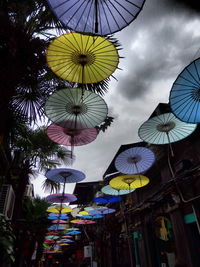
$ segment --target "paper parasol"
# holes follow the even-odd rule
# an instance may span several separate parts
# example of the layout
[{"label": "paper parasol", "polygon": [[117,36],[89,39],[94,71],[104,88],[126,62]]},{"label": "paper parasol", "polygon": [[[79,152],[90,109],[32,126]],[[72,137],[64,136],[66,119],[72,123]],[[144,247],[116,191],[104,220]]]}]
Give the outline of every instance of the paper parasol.
[{"label": "paper parasol", "polygon": [[62,224],[68,223],[68,221],[59,219],[57,220],[53,220],[52,223],[56,223],[55,224],[57,223]]},{"label": "paper parasol", "polygon": [[172,87],[169,98],[171,109],[175,116],[182,121],[189,123],[200,123],[200,57],[192,62],[179,74]]},{"label": "paper parasol", "polygon": [[149,179],[146,176],[142,175],[138,174],[140,175],[122,175],[114,178],[109,182],[110,186],[116,189],[128,190],[130,189],[139,188],[144,186],[148,184],[149,183]]},{"label": "paper parasol", "polygon": [[74,235],[81,234],[81,232],[79,231],[74,231],[76,230],[72,231],[71,231],[66,234],[70,235]]},{"label": "paper parasol", "polygon": [[93,215],[89,214],[91,215],[83,215],[81,216],[85,219],[99,219],[105,217],[102,215],[97,214]]},{"label": "paper parasol", "polygon": [[98,132],[96,128],[85,129],[81,130],[69,129],[63,128],[55,124],[51,124],[47,129],[46,132],[48,136],[52,141],[61,145],[70,146],[80,146],[88,144],[95,140],[98,134]]},{"label": "paper parasol", "polygon": [[113,196],[105,195],[105,196],[94,198],[93,201],[98,203],[102,203],[106,204],[107,203],[111,203],[118,202],[122,200],[122,197],[118,196]]},{"label": "paper parasol", "polygon": [[143,123],[139,129],[138,133],[140,138],[144,141],[149,143],[152,144],[169,144],[175,142],[176,142],[187,137],[188,136],[196,129],[197,125],[195,124],[190,124],[183,122],[178,119],[171,113],[166,113],[159,115],[152,118]]},{"label": "paper parasol", "polygon": [[111,185],[107,185],[103,187],[102,186],[101,190],[104,194],[117,196],[121,195],[125,195],[135,191],[135,189],[127,190],[125,190],[115,189],[110,186]]},{"label": "paper parasol", "polygon": [[85,225],[97,223],[95,221],[91,220],[81,220],[76,223],[80,225]]},{"label": "paper parasol", "polygon": [[99,215],[97,214],[101,215],[105,215],[108,214],[113,213],[117,210],[113,209],[107,208],[102,209],[104,208],[100,208],[90,211],[90,214],[93,215]]},{"label": "paper parasol", "polygon": [[85,174],[79,171],[74,169],[62,168],[57,168],[46,172],[45,176],[50,180],[55,181],[53,182],[64,183],[74,183],[79,182],[85,179]]},{"label": "paper parasol", "polygon": [[118,171],[124,174],[136,174],[141,173],[148,170],[151,167],[155,160],[155,156],[154,152],[149,149],[145,147],[135,147],[127,149],[118,155],[115,161],[115,166]]},{"label": "paper parasol", "polygon": [[66,193],[62,194],[63,193],[56,193],[58,194],[53,194],[49,195],[45,198],[46,200],[46,201],[54,203],[64,203],[73,202],[77,200],[77,197],[75,195]]},{"label": "paper parasol", "polygon": [[109,35],[119,31],[124,28],[136,19],[143,7],[145,0],[115,0],[103,1],[79,0],[75,1],[55,0],[47,0],[50,7],[54,13],[64,26],[68,29],[78,32],[82,32],[95,34],[102,35]]},{"label": "paper parasol", "polygon": [[105,120],[107,116],[108,110],[107,106],[103,98],[96,94],[88,90],[84,90],[84,91],[80,88],[66,88],[55,92],[49,97],[45,105],[45,111],[48,118],[56,124],[64,128],[71,129],[79,130],[84,129],[93,128],[98,125],[99,125]]},{"label": "paper parasol", "polygon": [[60,36],[56,38],[52,41],[47,49],[47,61],[48,65],[55,74],[61,78],[70,82],[87,84],[90,83],[96,83],[106,79],[115,71],[118,66],[119,61],[119,57],[118,52],[115,46],[112,42],[105,38],[101,36],[94,36],[77,33],[68,33]]}]

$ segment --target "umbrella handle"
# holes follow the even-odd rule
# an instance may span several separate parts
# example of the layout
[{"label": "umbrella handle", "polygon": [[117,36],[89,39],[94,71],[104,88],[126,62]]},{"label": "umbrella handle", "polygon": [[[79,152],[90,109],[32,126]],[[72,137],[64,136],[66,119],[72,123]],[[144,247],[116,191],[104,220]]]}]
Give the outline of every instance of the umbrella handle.
[{"label": "umbrella handle", "polygon": [[98,33],[98,0],[95,0],[95,33]]}]

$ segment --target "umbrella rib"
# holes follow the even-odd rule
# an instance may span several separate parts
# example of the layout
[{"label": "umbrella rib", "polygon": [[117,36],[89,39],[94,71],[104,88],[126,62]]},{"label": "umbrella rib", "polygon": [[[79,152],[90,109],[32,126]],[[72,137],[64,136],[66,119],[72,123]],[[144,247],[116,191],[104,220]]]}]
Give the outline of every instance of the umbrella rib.
[{"label": "umbrella rib", "polygon": [[[110,13],[110,14],[118,28],[119,31],[120,29],[120,27],[118,23],[110,9],[109,5],[106,3],[108,2],[106,1],[104,2],[107,7],[107,8]],[[109,3],[111,1],[109,0],[108,0]],[[117,11],[119,14],[118,10]],[[111,4],[112,4],[112,3],[111,2]],[[115,7],[114,6],[114,8],[115,8]],[[121,15],[121,14],[120,13],[120,15]],[[107,16],[107,15],[106,14],[106,16]]]},{"label": "umbrella rib", "polygon": [[[113,7],[124,21],[125,23],[126,21],[127,26],[129,24],[125,19],[120,12],[113,3],[109,0],[108,0]],[[128,13],[129,13],[129,16],[130,14],[133,18],[134,20],[135,16],[136,15],[134,15],[126,8],[119,2],[116,0],[115,2],[120,6]]]},{"label": "umbrella rib", "polygon": [[[87,7],[89,3],[90,2],[87,2],[85,7],[82,6],[86,3],[83,1],[76,10],[68,21],[67,24],[69,24],[73,18],[78,12],[78,11],[82,9],[82,12],[79,19],[74,27],[75,31],[84,13],[87,9]],[[81,1],[77,1],[73,6],[78,2],[79,2]],[[67,13],[69,10],[68,8]],[[64,12],[63,16],[65,14]]]},{"label": "umbrella rib", "polygon": [[[59,19],[63,17],[67,12],[68,14],[68,10],[69,12],[79,1],[80,0],[76,1],[73,5],[72,3],[72,6],[71,6],[66,10],[62,13],[60,14]],[[56,9],[67,2],[68,2],[70,1],[66,1],[60,4],[56,7],[54,8]],[[73,18],[74,14],[76,14],[76,11],[72,16]]]},{"label": "umbrella rib", "polygon": [[[107,25],[109,29],[110,33],[112,32],[109,22],[105,9],[104,4],[103,6],[104,0],[101,0],[101,6],[104,13],[105,18],[107,23]],[[100,21],[101,21],[101,20],[100,19]]]}]

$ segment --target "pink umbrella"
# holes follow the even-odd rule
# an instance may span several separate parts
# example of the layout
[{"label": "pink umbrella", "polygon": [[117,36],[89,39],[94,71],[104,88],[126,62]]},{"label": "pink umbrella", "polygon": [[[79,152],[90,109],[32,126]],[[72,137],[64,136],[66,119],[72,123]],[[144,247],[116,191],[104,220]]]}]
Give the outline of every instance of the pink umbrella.
[{"label": "pink umbrella", "polygon": [[96,128],[84,129],[83,130],[69,129],[63,128],[55,124],[51,124],[47,129],[46,132],[49,138],[56,143],[63,145],[70,146],[80,146],[85,145],[95,140],[98,134],[98,132]]},{"label": "pink umbrella", "polygon": [[54,203],[62,203],[73,202],[77,200],[77,197],[75,195],[66,193],[62,194],[64,193],[58,193],[56,194],[52,194],[47,196],[46,199],[48,201]]},{"label": "pink umbrella", "polygon": [[60,224],[64,223],[68,223],[68,221],[64,220],[53,220],[52,223],[56,223]]},{"label": "pink umbrella", "polygon": [[69,235],[66,235],[62,236],[62,238],[71,238],[73,237]]},{"label": "pink umbrella", "polygon": [[90,220],[79,220],[81,221],[77,222],[77,224],[84,225],[89,224],[93,224],[97,222]]}]

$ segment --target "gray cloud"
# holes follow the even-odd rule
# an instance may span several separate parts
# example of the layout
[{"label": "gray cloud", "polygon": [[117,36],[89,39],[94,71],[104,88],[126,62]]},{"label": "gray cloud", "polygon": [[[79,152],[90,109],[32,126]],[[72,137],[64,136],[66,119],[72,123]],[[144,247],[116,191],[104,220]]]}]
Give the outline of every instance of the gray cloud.
[{"label": "gray cloud", "polygon": [[125,53],[126,58],[123,61],[125,73],[119,73],[119,82],[116,89],[121,96],[132,100],[143,96],[149,89],[153,87],[155,82],[171,78],[175,79],[181,69],[185,67],[192,60],[199,47],[199,36],[195,35],[192,23],[194,23],[196,16],[192,16],[185,12],[180,12],[180,8],[176,13],[174,9],[170,12],[169,6],[158,6],[157,14],[155,16],[155,8],[152,10],[152,6],[156,7],[158,2],[159,1],[152,0],[148,6],[144,10],[142,15],[147,17],[142,25],[138,25],[135,28],[134,24],[122,33]]}]

